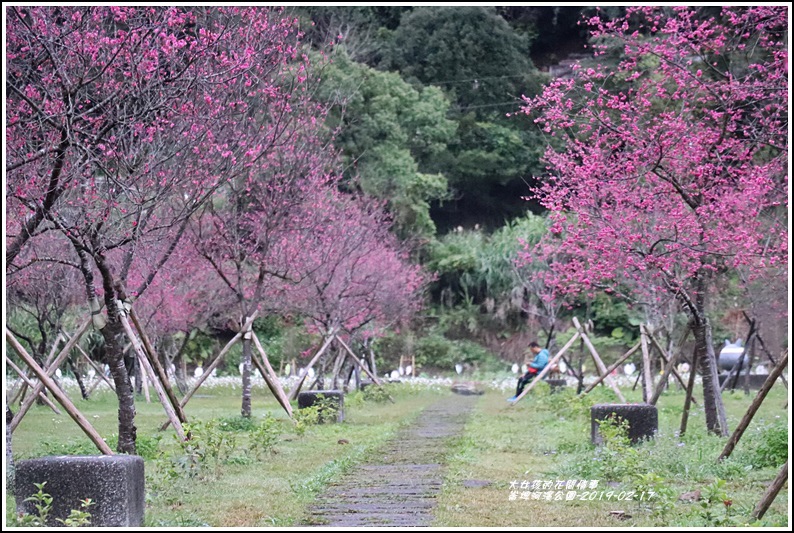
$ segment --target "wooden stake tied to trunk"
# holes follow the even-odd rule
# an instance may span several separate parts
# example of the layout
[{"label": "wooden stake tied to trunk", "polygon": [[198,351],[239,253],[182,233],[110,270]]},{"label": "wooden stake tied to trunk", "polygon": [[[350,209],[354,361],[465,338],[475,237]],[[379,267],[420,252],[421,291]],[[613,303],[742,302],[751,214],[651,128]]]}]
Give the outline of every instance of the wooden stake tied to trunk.
[{"label": "wooden stake tied to trunk", "polygon": [[580,394],[581,395],[587,394],[591,391],[616,369],[618,366],[624,362],[639,349],[641,345],[640,342],[638,342],[614,363],[608,367],[605,373],[601,375]]},{"label": "wooden stake tied to trunk", "polygon": [[120,312],[119,316],[125,332],[133,346],[133,349],[137,355],[139,363],[142,367],[144,373],[152,383],[153,386],[170,422],[173,426],[179,438],[183,441],[188,440],[180,421],[164,390],[162,385],[157,378],[141,346],[130,325],[124,312]]},{"label": "wooden stake tied to trunk", "polygon": [[650,355],[648,347],[648,339],[646,329],[644,324],[640,324],[641,345],[642,355],[642,373],[643,395],[643,403],[650,403],[651,398],[654,396],[653,385],[653,381],[651,371],[651,366]]},{"label": "wooden stake tied to trunk", "polygon": [[[115,387],[113,383],[105,376],[104,372],[89,356],[78,343],[75,347],[81,355],[89,364],[94,370],[97,376],[99,381],[104,380],[109,386],[111,390],[115,391]],[[66,336],[67,340],[70,337]],[[94,387],[92,386],[91,391]]]},{"label": "wooden stake tied to trunk", "polygon": [[[76,344],[91,324],[91,319],[85,321],[71,339],[64,347],[45,372],[48,377],[52,376],[60,365],[65,361],[74,345]],[[38,395],[46,387],[40,377],[40,382],[35,386],[30,397],[25,400],[9,426],[10,430],[13,432],[34,403]]]},{"label": "wooden stake tied to trunk", "polygon": [[[677,371],[675,367],[677,365],[681,352],[681,347],[691,331],[691,325],[687,325],[687,327],[676,345],[675,351],[669,360],[665,357],[664,350],[661,345],[652,333],[648,331],[648,336],[651,341],[656,347],[666,365],[663,374],[651,400],[650,404],[655,405],[668,382],[670,374],[672,373],[684,389],[687,390],[687,385]],[[693,397],[692,399],[693,403],[696,403]]]},{"label": "wooden stake tied to trunk", "polygon": [[[576,317],[573,317],[573,323],[579,334],[590,352],[593,359],[600,374],[607,374],[605,366],[592,343]],[[622,403],[626,403],[626,400],[617,386],[608,374],[604,379],[606,382],[613,390]]]},{"label": "wooden stake tied to trunk", "polygon": [[[11,367],[20,377],[23,382],[32,389],[35,387],[35,383],[32,382],[27,376],[6,354],[5,358],[7,365]],[[62,413],[42,391],[39,395],[43,402],[52,409],[55,414],[59,415]]]},{"label": "wooden stake tied to trunk", "polygon": [[[104,455],[114,455],[112,450],[91,425],[88,421],[50,377],[48,373],[44,371],[24,349],[14,336],[6,329],[6,339],[27,365],[36,375],[41,382],[38,384],[48,388],[56,399],[63,407],[70,416]],[[30,397],[36,398],[35,393]]]},{"label": "wooden stake tied to trunk", "polygon": [[289,401],[295,401],[308,375],[308,370],[312,368],[324,353],[335,338],[335,334],[333,331],[329,331],[328,335],[327,335],[323,344],[306,366],[304,371],[298,382],[288,396]]},{"label": "wooden stake tied to trunk", "polygon": [[[211,364],[197,380],[192,387],[180,402],[180,407],[184,409],[191,398],[216,367],[220,364],[225,356],[229,351],[242,337],[245,332],[253,322],[259,312],[255,310],[250,317],[246,320],[241,329],[226,345]],[[160,427],[161,431],[166,429],[171,422],[168,420]]]},{"label": "wooden stake tied to trunk", "polygon": [[256,354],[252,354],[252,361],[254,361],[263,377],[273,393],[276,399],[285,410],[291,419],[293,415],[291,406],[280,384],[278,377],[275,373],[268,359],[267,355],[260,342],[256,334],[252,330],[252,336],[255,346],[261,357],[261,362],[257,359]]},{"label": "wooden stake tied to trunk", "polygon": [[750,406],[726,444],[718,459],[720,461],[730,456],[732,452],[763,402],[766,396],[771,389],[775,382],[782,373],[787,365],[788,359],[788,353],[786,352],[772,372],[768,376]]},{"label": "wooden stake tied to trunk", "polygon": [[187,423],[187,418],[170,384],[170,380],[161,364],[157,354],[145,330],[134,309],[130,308],[130,316],[139,334],[144,350],[146,356],[151,367],[155,370],[156,376],[166,395],[177,417],[182,424]]},{"label": "wooden stake tied to trunk", "polygon": [[[342,346],[351,356],[352,361],[367,374],[368,377],[372,380],[375,385],[382,388],[383,386],[382,384],[375,375],[371,373],[369,369],[360,362],[355,354],[341,338],[337,336],[337,340]],[[395,403],[394,399],[389,395],[387,394],[388,399],[393,403]]]}]

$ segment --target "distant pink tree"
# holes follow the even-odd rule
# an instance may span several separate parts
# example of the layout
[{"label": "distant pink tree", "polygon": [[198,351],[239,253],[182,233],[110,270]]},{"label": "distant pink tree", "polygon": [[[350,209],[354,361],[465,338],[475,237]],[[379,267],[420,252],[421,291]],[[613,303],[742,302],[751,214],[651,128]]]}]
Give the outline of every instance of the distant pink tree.
[{"label": "distant pink tree", "polygon": [[616,69],[597,64],[591,68],[576,68],[574,79],[553,81],[538,97],[526,100],[525,113],[534,114],[547,134],[562,138],[563,150],[547,150],[548,176],[536,194],[552,214],[551,236],[540,247],[568,254],[565,262],[557,264],[548,281],[565,291],[619,290],[624,280],[634,280],[635,291],[646,287],[645,300],[661,289],[675,296],[691,317],[703,383],[708,430],[725,436],[728,429],[719,390],[707,301],[708,292],[715,279],[739,268],[749,268],[757,275],[787,262],[788,127],[787,12],[786,7],[726,7],[718,17],[704,16],[695,8],[628,8],[626,17],[606,22],[596,15],[589,22],[602,45],[595,49],[596,62],[609,44],[616,44],[623,55]]},{"label": "distant pink tree", "polygon": [[310,318],[325,333],[332,331],[358,332],[370,336],[379,334],[382,329],[409,320],[422,306],[422,292],[428,280],[420,266],[410,263],[408,249],[389,230],[391,225],[380,203],[373,199],[345,196],[336,192],[329,196],[315,216],[319,216],[319,222],[314,231],[301,234],[300,279],[298,283],[284,286],[282,297],[286,309]]},{"label": "distant pink tree", "polygon": [[[221,313],[242,323],[256,311],[280,313],[283,309],[275,287],[298,282],[304,274],[302,268],[306,250],[305,236],[314,232],[323,223],[319,215],[338,181],[338,177],[332,172],[335,162],[334,154],[321,127],[323,114],[309,99],[294,98],[291,102],[292,124],[282,135],[282,146],[276,155],[265,160],[249,173],[228,181],[218,192],[217,201],[207,205],[191,228],[196,252],[215,280],[214,285],[219,287],[219,296],[231,305]],[[252,339],[244,337],[242,343],[242,417],[251,415],[251,373]]]},{"label": "distant pink tree", "polygon": [[30,244],[22,253],[26,267],[8,279],[6,287],[6,298],[9,314],[17,314],[25,325],[33,323],[35,332],[29,326],[19,330],[11,324],[7,326],[16,336],[28,344],[32,356],[42,365],[48,353],[68,319],[67,314],[85,301],[81,289],[82,278],[76,256],[70,246],[56,235],[51,234],[42,236]]},{"label": "distant pink tree", "polygon": [[[281,10],[255,7],[25,7],[7,7],[6,49],[7,73],[7,155],[6,270],[12,276],[21,268],[20,253],[28,243],[42,233],[56,231],[71,243],[79,258],[92,311],[98,312],[100,297],[104,299],[107,322],[102,331],[119,400],[119,452],[135,453],[134,400],[122,359],[123,332],[116,301],[140,297],[179,246],[192,215],[211,198],[222,185],[277,156],[290,141],[282,135],[291,122],[292,96],[305,85],[296,20],[284,18]],[[145,261],[135,260],[141,250],[154,247],[162,253]],[[127,287],[132,268],[141,268],[138,285]]]}]

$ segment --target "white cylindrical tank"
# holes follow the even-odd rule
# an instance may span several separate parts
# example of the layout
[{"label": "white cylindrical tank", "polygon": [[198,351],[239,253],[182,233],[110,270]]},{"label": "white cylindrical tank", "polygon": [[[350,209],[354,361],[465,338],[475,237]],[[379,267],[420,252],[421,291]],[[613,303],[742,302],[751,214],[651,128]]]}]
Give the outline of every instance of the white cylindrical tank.
[{"label": "white cylindrical tank", "polygon": [[736,365],[740,358],[742,358],[742,364],[745,368],[749,361],[748,355],[741,356],[744,352],[744,347],[734,344],[729,344],[724,346],[720,352],[718,359],[718,365],[720,369],[728,372]]}]

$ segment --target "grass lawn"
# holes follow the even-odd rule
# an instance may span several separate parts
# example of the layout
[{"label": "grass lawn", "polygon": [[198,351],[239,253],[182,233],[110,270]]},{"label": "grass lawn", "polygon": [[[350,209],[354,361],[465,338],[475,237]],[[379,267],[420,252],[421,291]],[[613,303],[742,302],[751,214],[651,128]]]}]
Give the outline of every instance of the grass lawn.
[{"label": "grass lawn", "polygon": [[[504,400],[513,393],[490,392],[483,396],[463,435],[457,441],[438,506],[435,525],[446,527],[471,526],[506,527],[614,527],[751,525],[750,513],[787,457],[788,428],[787,391],[780,383],[773,388],[733,455],[721,464],[715,462],[726,440],[706,434],[702,404],[691,411],[688,430],[683,440],[676,438],[685,395],[674,388],[659,400],[659,434],[655,441],[641,444],[624,453],[611,453],[609,449],[598,449],[591,445],[589,408],[592,403],[617,403],[610,389],[598,388],[587,397],[577,400],[573,389],[552,396],[544,383],[513,407]],[[579,500],[585,490],[579,490],[575,500],[532,500],[531,489],[534,480],[555,482],[560,481],[598,481],[594,501]],[[788,526],[788,488],[784,488],[758,526]],[[731,432],[755,395],[754,390],[749,397],[740,392],[723,394]],[[645,502],[617,500],[631,490],[656,494]],[[697,502],[678,501],[679,495],[700,489],[702,499]],[[640,389],[623,391],[629,403],[642,401]],[[466,480],[491,481],[486,487]],[[609,513],[623,510],[621,518]],[[529,492],[529,499],[522,499],[522,492]],[[610,499],[605,498],[608,491],[614,491]]]},{"label": "grass lawn", "polygon": [[[726,440],[706,434],[702,405],[691,412],[688,432],[682,440],[676,437],[684,395],[674,387],[659,400],[659,435],[654,441],[629,448],[616,443],[595,449],[590,443],[589,405],[614,401],[611,391],[601,387],[580,399],[570,389],[552,396],[543,383],[513,408],[504,399],[512,393],[489,390],[479,401],[462,434],[451,445],[434,525],[440,527],[633,527],[654,526],[693,527],[733,525],[788,526],[788,487],[783,489],[761,523],[750,523],[750,513],[788,454],[788,410],[783,408],[788,390],[775,386],[731,458],[719,464],[715,462]],[[239,419],[240,388],[222,387],[201,390],[186,408],[191,421],[213,421],[214,427],[198,425],[196,429],[204,459],[177,444],[173,431],[159,432],[157,428],[165,420],[160,405],[136,400],[139,452],[145,458],[147,502],[145,526],[159,527],[258,527],[299,525],[306,517],[307,508],[327,483],[368,458],[404,424],[410,424],[421,410],[448,391],[400,384],[388,386],[396,404],[365,400],[361,393],[346,395],[346,422],[339,424],[310,425],[301,434],[263,387],[254,387],[252,423]],[[66,415],[56,416],[45,407],[35,406],[13,435],[14,459],[60,454],[96,454],[95,448]],[[532,499],[526,486],[534,481],[598,481],[596,501]],[[113,393],[103,393],[87,401],[77,400],[78,407],[112,446],[116,429],[116,401]],[[755,394],[724,393],[730,428],[734,428]],[[265,422],[273,442],[272,451],[259,453],[251,447]],[[630,491],[656,494],[647,501],[623,501],[616,498]],[[699,502],[678,501],[679,495],[698,490],[702,493]],[[14,498],[7,490],[6,516],[14,516]],[[640,402],[640,391],[624,391],[629,402]],[[609,511],[622,511],[620,518]]]},{"label": "grass lawn", "polygon": [[[254,432],[240,428],[240,389],[228,387],[203,389],[191,400],[186,409],[189,420],[214,420],[225,423],[239,431],[213,431],[205,437],[228,439],[220,448],[219,461],[208,459],[194,475],[188,476],[184,469],[186,454],[177,444],[173,430],[160,433],[157,428],[165,420],[160,403],[147,403],[140,397],[136,402],[139,452],[145,459],[147,501],[145,525],[154,527],[189,526],[261,527],[294,525],[303,518],[306,508],[331,479],[360,462],[392,436],[401,424],[409,423],[426,406],[443,393],[436,389],[418,389],[408,386],[388,386],[397,403],[366,401],[360,392],[345,397],[346,418],[344,423],[312,425],[300,436],[281,408],[264,388],[254,387],[253,421],[256,426],[269,413],[275,420],[273,450],[257,457],[248,449]],[[46,407],[34,406],[12,436],[15,459],[62,454],[97,454],[96,449],[67,415],[56,416]],[[77,400],[76,404],[113,448],[117,428],[115,395],[104,393],[88,401]],[[7,490],[6,516],[14,515],[13,495]]]}]

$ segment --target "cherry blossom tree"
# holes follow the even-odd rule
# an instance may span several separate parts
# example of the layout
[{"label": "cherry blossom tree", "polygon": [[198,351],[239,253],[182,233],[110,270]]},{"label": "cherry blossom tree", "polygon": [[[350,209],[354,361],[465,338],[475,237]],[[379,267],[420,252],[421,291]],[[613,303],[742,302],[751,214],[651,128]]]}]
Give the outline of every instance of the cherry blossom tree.
[{"label": "cherry blossom tree", "polygon": [[[312,234],[322,222],[317,214],[322,211],[326,197],[337,185],[339,177],[332,173],[335,157],[321,128],[322,111],[305,99],[301,105],[297,100],[291,103],[292,110],[296,115],[292,125],[283,135],[284,139],[280,151],[246,175],[230,180],[218,191],[218,201],[208,204],[193,227],[195,250],[216,278],[215,285],[221,285],[220,295],[232,303],[229,307],[240,325],[256,311],[279,312],[283,310],[275,287],[283,283],[297,283],[303,274],[301,267],[305,253],[306,235]],[[251,374],[252,340],[244,336],[242,343],[242,416],[249,417],[251,413]]]},{"label": "cherry blossom tree", "polygon": [[315,230],[303,236],[301,248],[306,252],[301,258],[301,279],[297,285],[285,288],[287,303],[291,310],[309,317],[322,329],[352,332],[365,329],[373,333],[380,327],[395,324],[410,318],[421,306],[421,292],[428,280],[420,267],[409,262],[408,249],[389,230],[391,225],[380,202],[364,197],[346,197],[338,193],[330,194],[320,214],[320,223]]},{"label": "cherry blossom tree", "polygon": [[[627,8],[626,17],[606,22],[598,16],[588,20],[599,43],[592,68],[577,67],[574,79],[553,81],[538,97],[526,100],[525,113],[534,114],[548,135],[562,137],[564,148],[545,152],[549,176],[535,194],[552,213],[551,235],[544,245],[568,253],[568,261],[557,265],[548,280],[567,292],[615,289],[628,279],[636,281],[635,289],[644,290],[646,302],[660,289],[675,296],[690,315],[703,383],[708,430],[727,436],[727,426],[718,384],[707,297],[714,280],[740,267],[758,274],[787,263],[788,136],[787,13],[785,6],[726,7],[719,16],[706,16],[695,8]],[[616,69],[597,63],[609,45],[616,45],[623,55]]]},{"label": "cherry blossom tree", "polygon": [[[24,249],[21,256],[26,266],[9,279],[6,288],[6,298],[9,319],[8,329],[19,339],[28,345],[30,355],[44,368],[48,353],[55,348],[62,330],[68,331],[71,326],[72,311],[84,302],[80,288],[82,278],[74,252],[68,244],[52,233],[38,238]],[[83,398],[87,394],[74,358],[68,357],[67,362],[79,384]]]},{"label": "cherry blossom tree", "polygon": [[[192,215],[213,196],[219,187],[269,160],[290,141],[283,135],[291,121],[291,99],[304,85],[296,21],[283,17],[281,10],[265,8],[109,7],[9,7],[7,13],[7,174],[6,259],[9,276],[25,265],[19,263],[21,249],[42,233],[56,231],[69,241],[78,255],[92,312],[99,313],[99,297],[104,299],[107,324],[100,324],[119,398],[119,452],[135,452],[134,402],[121,354],[123,334],[117,302],[140,296],[179,246]],[[136,261],[139,251],[164,243],[159,257]],[[126,288],[133,269],[144,268],[138,285]]]}]

